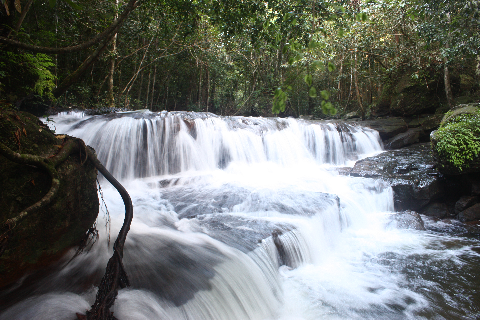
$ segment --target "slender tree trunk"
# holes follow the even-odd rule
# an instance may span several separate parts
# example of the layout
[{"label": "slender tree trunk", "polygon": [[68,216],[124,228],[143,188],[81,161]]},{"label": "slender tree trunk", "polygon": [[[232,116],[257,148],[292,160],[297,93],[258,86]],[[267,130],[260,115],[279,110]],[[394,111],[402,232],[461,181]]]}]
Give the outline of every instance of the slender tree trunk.
[{"label": "slender tree trunk", "polygon": [[98,58],[108,45],[109,41],[107,40],[99,45],[95,51],[72,73],[63,80],[61,84],[54,89],[52,93],[57,98],[64,94],[71,85],[77,81]]},{"label": "slender tree trunk", "polygon": [[210,111],[209,110],[210,90],[210,73],[208,65],[207,66],[207,90],[206,107],[206,112]]},{"label": "slender tree trunk", "polygon": [[153,76],[152,87],[151,100],[150,109],[153,110],[154,98],[155,87],[156,79],[156,75],[157,67],[155,63],[154,68],[154,72]]},{"label": "slender tree trunk", "polygon": [[354,81],[357,99],[359,110],[361,113],[361,117],[363,121],[365,118],[365,111],[363,106],[358,84],[358,78],[357,73],[358,73],[357,69],[358,65],[357,60],[357,51],[355,51],[355,64],[354,77]]},{"label": "slender tree trunk", "polygon": [[[454,106],[454,101],[453,94],[451,88],[450,75],[448,65],[448,59],[446,55],[443,59],[444,65],[444,83],[447,102],[449,108],[452,109]],[[445,46],[448,50],[450,46],[450,34],[447,35],[447,40]],[[451,23],[451,18],[449,13],[447,13],[447,17],[448,23]]]},{"label": "slender tree trunk", "polygon": [[343,61],[344,57],[342,52],[342,54],[340,64],[339,74],[338,91],[338,99],[341,106],[342,100],[342,86],[343,68]]},{"label": "slender tree trunk", "polygon": [[149,96],[150,90],[151,74],[151,68],[149,71],[148,77],[147,90],[145,104],[145,108],[148,108]]},{"label": "slender tree trunk", "polygon": [[[199,73],[198,90],[197,103],[199,108],[201,109],[202,105],[201,101],[202,95],[202,90],[201,92],[202,87],[202,83],[203,71],[201,63],[199,66]],[[197,61],[197,65],[198,67],[198,63]]]},{"label": "slender tree trunk", "polygon": [[[17,22],[14,30],[15,34],[16,35],[17,35],[20,29],[25,17],[31,6],[33,2],[33,0],[28,0],[27,4],[22,8],[22,11],[20,16]],[[8,38],[11,36],[12,30],[11,30],[8,35],[7,38]]]},{"label": "slender tree trunk", "polygon": [[454,100],[452,91],[451,87],[449,70],[448,65],[448,61],[446,57],[444,59],[444,80],[445,90],[448,107],[451,109],[454,107]]},{"label": "slender tree trunk", "polygon": [[[107,102],[109,107],[114,107],[115,105],[114,92],[114,73],[115,71],[116,53],[117,37],[118,33],[115,33],[112,40],[112,46],[110,62],[110,66],[108,82],[108,102]],[[118,6],[118,0],[115,0],[115,9],[116,11],[115,16],[115,20],[118,19],[118,12],[117,14]]]}]

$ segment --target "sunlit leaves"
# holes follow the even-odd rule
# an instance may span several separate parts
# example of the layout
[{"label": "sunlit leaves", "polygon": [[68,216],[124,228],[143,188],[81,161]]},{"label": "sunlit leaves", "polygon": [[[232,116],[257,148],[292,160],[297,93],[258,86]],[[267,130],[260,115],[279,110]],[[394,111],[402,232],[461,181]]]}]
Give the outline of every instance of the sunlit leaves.
[{"label": "sunlit leaves", "polygon": [[312,76],[311,74],[307,74],[306,76],[305,74],[304,80],[306,84],[310,87],[312,84]]},{"label": "sunlit leaves", "polygon": [[325,100],[328,100],[330,98],[330,94],[329,91],[325,90],[322,90],[320,93],[322,98]]},{"label": "sunlit leaves", "polygon": [[335,70],[335,66],[332,62],[328,62],[328,70],[329,72],[333,72]]},{"label": "sunlit leaves", "polygon": [[361,12],[356,15],[356,21],[360,22],[364,22],[367,21],[368,17],[366,13],[365,12]]},{"label": "sunlit leaves", "polygon": [[277,88],[274,93],[274,99],[272,108],[272,112],[273,114],[277,114],[285,111],[286,104],[287,100],[287,96],[286,92],[281,89],[283,88]]}]

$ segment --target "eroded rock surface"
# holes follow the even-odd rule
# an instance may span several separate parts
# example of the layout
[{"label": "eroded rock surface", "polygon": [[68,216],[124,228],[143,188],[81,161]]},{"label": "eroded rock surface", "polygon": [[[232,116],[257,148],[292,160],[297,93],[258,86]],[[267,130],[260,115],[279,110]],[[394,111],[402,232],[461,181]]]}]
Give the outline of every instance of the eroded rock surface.
[{"label": "eroded rock surface", "polygon": [[352,176],[374,178],[382,179],[392,186],[394,194],[395,210],[399,211],[408,210],[418,211],[427,205],[433,199],[439,198],[444,192],[442,181],[435,168],[435,162],[431,154],[430,146],[427,142],[426,144],[420,144],[398,150],[388,151],[375,156],[358,161],[348,174]]}]

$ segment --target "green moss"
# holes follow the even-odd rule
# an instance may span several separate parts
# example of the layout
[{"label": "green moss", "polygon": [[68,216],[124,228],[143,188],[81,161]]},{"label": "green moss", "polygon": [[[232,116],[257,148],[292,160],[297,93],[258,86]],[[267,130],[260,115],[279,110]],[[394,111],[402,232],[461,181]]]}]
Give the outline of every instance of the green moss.
[{"label": "green moss", "polygon": [[435,150],[441,157],[461,171],[469,167],[471,162],[480,154],[480,111],[477,107],[469,106],[467,110],[460,111],[456,110],[451,111],[446,114],[439,129],[434,133],[432,138],[437,142],[434,145]]}]

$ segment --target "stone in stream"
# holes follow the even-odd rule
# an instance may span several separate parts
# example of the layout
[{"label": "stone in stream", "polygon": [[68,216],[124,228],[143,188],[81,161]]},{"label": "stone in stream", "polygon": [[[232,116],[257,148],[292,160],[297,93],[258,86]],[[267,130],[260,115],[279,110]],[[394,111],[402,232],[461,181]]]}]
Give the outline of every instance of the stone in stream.
[{"label": "stone in stream", "polygon": [[392,227],[400,229],[408,229],[421,230],[425,230],[424,222],[419,214],[413,211],[407,210],[405,211],[396,213],[390,216],[387,225],[388,228]]},{"label": "stone in stream", "polygon": [[429,143],[416,145],[398,150],[388,151],[375,156],[357,161],[353,168],[346,172],[351,176],[381,179],[385,181],[392,187],[394,194],[395,211],[409,210],[419,211],[434,199],[438,199],[444,195],[443,179],[439,175],[435,168],[435,162],[431,153]]}]

